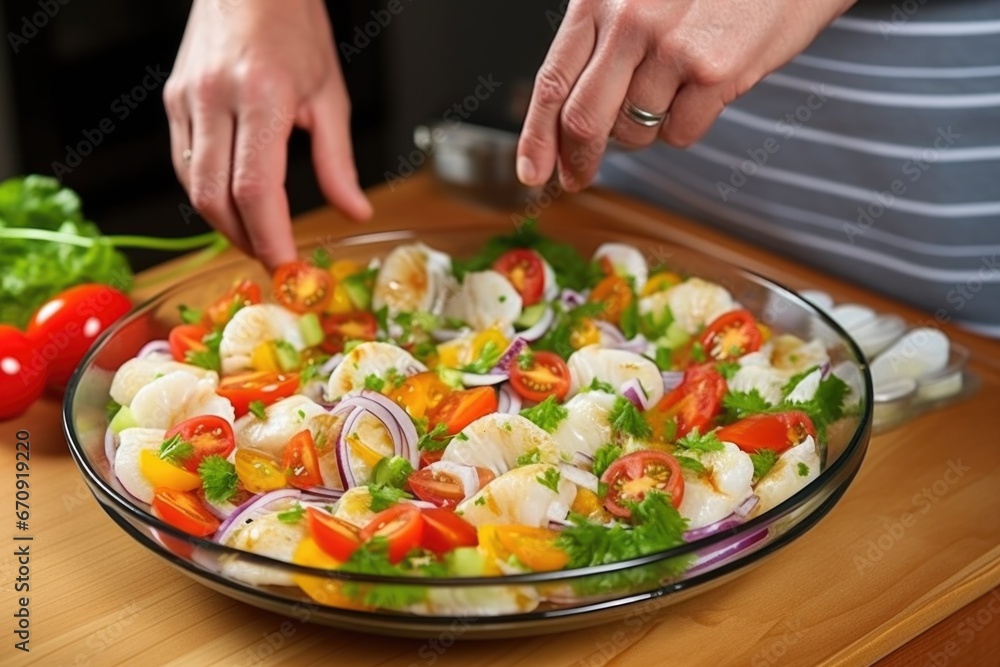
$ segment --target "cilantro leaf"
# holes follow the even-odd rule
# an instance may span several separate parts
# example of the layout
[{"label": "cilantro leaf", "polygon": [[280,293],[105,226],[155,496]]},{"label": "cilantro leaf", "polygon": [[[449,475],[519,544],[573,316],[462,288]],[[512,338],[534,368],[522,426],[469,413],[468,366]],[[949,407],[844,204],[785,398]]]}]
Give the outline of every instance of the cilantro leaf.
[{"label": "cilantro leaf", "polygon": [[747,392],[729,391],[723,398],[722,405],[726,412],[726,421],[735,421],[753,414],[768,412],[771,408],[771,404],[754,388]]},{"label": "cilantro leaf", "polygon": [[732,379],[741,367],[739,361],[721,361],[714,366],[721,376],[728,381]]},{"label": "cilantro leaf", "polygon": [[652,429],[642,412],[632,403],[624,397],[618,397],[609,415],[609,420],[612,432],[624,436],[629,436],[640,440],[649,438],[652,434]]},{"label": "cilantro leaf", "polygon": [[816,392],[812,399],[803,402],[793,401],[783,401],[780,407],[785,410],[799,410],[805,412],[810,418],[817,431],[818,438],[822,441],[826,442],[826,434],[828,426],[842,418],[846,413],[844,401],[849,391],[847,384],[840,378],[835,375],[830,374],[820,382]]},{"label": "cilantro leaf", "polygon": [[159,458],[172,464],[178,466],[186,459],[194,453],[194,448],[192,444],[182,439],[179,433],[161,443],[158,454]]},{"label": "cilantro leaf", "polygon": [[803,462],[799,462],[797,465],[797,475],[804,477],[809,476],[810,472],[808,465]]},{"label": "cilantro leaf", "polygon": [[783,386],[781,390],[781,396],[783,402],[804,379],[820,368],[817,364],[792,376]]},{"label": "cilantro leaf", "polygon": [[370,374],[364,378],[364,384],[365,388],[374,391],[379,392],[385,387],[385,380],[379,377],[375,374]]},{"label": "cilantro leaf", "polygon": [[322,246],[317,246],[314,250],[311,257],[312,261],[312,264],[318,268],[324,269],[328,269],[332,263],[332,258],[327,250]]},{"label": "cilantro leaf", "polygon": [[249,403],[248,407],[250,412],[259,420],[264,421],[267,417],[265,404],[260,400],[254,400]]},{"label": "cilantro leaf", "polygon": [[538,448],[534,448],[517,457],[516,462],[516,466],[519,467],[527,465],[540,463],[540,453]]},{"label": "cilantro leaf", "polygon": [[459,370],[470,373],[477,374],[486,374],[491,371],[503,355],[504,350],[491,339],[484,344],[480,353],[479,357],[472,362],[460,368]]},{"label": "cilantro leaf", "polygon": [[594,454],[594,461],[592,471],[594,475],[600,478],[611,464],[622,455],[622,448],[612,443],[608,443],[598,448]]},{"label": "cilantro leaf", "polygon": [[724,450],[724,445],[718,438],[714,430],[703,435],[699,433],[699,429],[696,427],[683,437],[677,440],[675,444],[679,448],[688,451],[700,453],[705,453]]},{"label": "cilantro leaf", "polygon": [[540,475],[536,476],[536,480],[542,485],[550,489],[555,493],[558,493],[558,485],[561,478],[561,474],[557,468],[553,467],[549,467]]},{"label": "cilantro leaf", "polygon": [[775,451],[770,449],[760,449],[749,455],[754,468],[754,480],[762,479],[773,467],[776,463],[779,457]]},{"label": "cilantro leaf", "polygon": [[185,354],[185,363],[186,363],[217,372],[221,372],[221,360],[219,349],[222,338],[222,331],[211,331],[202,338],[202,342],[205,348],[201,350],[188,350]]},{"label": "cilantro leaf", "polygon": [[283,523],[293,524],[300,522],[305,514],[305,508],[300,503],[296,502],[294,506],[286,510],[277,513],[276,518]]},{"label": "cilantro leaf", "polygon": [[206,499],[212,502],[221,503],[231,500],[237,492],[239,481],[234,465],[218,454],[213,454],[204,458],[198,466],[198,473],[202,480],[202,486]]},{"label": "cilantro leaf", "polygon": [[403,490],[387,484],[380,484],[372,483],[367,486],[370,498],[370,507],[373,512],[380,512],[396,504],[404,498],[409,499],[414,498],[411,494]]},{"label": "cilantro leaf", "polygon": [[542,402],[532,407],[521,410],[519,414],[549,433],[554,432],[558,426],[568,415],[567,409],[561,405],[557,403],[554,395],[550,395]]},{"label": "cilantro leaf", "polygon": [[599,391],[611,394],[617,393],[610,383],[602,381],[595,377],[587,388],[583,389],[584,392],[593,391]]},{"label": "cilantro leaf", "polygon": [[554,320],[548,331],[538,341],[533,344],[536,349],[551,351],[566,359],[576,350],[571,342],[571,338],[574,328],[578,327],[584,320],[599,317],[604,311],[604,304],[588,302],[567,311],[558,301],[551,305],[554,312]]},{"label": "cilantro leaf", "polygon": [[707,472],[707,470],[703,464],[698,460],[692,457],[681,455],[675,455],[675,458],[682,467],[699,474],[703,474]]},{"label": "cilantro leaf", "polygon": [[418,437],[417,448],[422,451],[432,452],[442,450],[446,448],[451,439],[447,437],[447,427],[443,424],[437,424],[432,430],[423,433]]}]

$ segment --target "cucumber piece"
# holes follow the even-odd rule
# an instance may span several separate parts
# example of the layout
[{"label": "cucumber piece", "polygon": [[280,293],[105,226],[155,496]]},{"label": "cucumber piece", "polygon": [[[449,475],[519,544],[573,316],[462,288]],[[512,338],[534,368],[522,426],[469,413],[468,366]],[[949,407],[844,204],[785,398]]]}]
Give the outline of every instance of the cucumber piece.
[{"label": "cucumber piece", "polygon": [[280,369],[284,372],[290,372],[295,371],[300,367],[301,359],[299,352],[286,341],[275,341],[274,345],[276,356]]},{"label": "cucumber piece", "polygon": [[300,332],[307,347],[312,347],[320,344],[323,340],[325,336],[318,315],[311,312],[301,316],[298,323]]},{"label": "cucumber piece", "polygon": [[440,379],[448,386],[458,390],[465,389],[462,380],[462,374],[460,371],[443,366],[439,366],[436,371]]},{"label": "cucumber piece", "polygon": [[372,298],[372,288],[369,283],[370,279],[366,272],[362,272],[345,278],[339,283],[342,285],[354,307],[359,310],[370,310]]},{"label": "cucumber piece", "polygon": [[476,547],[458,547],[449,553],[447,561],[449,571],[457,576],[482,576],[486,575],[484,558]]},{"label": "cucumber piece", "polygon": [[675,349],[690,340],[690,335],[676,320],[667,327],[663,340],[666,345],[672,349]]},{"label": "cucumber piece", "polygon": [[125,429],[139,426],[135,419],[128,406],[123,405],[118,411],[110,422],[109,426],[113,433],[117,435]]},{"label": "cucumber piece", "polygon": [[547,303],[538,303],[524,309],[519,317],[515,321],[515,326],[524,329],[529,328],[539,321],[548,307]]}]

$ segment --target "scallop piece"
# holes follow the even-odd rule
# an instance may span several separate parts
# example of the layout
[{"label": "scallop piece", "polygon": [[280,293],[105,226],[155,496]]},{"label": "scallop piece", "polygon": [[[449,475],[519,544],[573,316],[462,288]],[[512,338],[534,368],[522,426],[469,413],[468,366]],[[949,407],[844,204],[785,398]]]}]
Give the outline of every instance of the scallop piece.
[{"label": "scallop piece", "polygon": [[311,423],[315,417],[328,414],[324,408],[305,396],[297,394],[277,401],[265,409],[265,419],[260,419],[250,412],[235,421],[233,428],[237,448],[251,448],[265,452],[275,457],[280,458],[288,442],[298,433],[306,429],[312,430]]},{"label": "scallop piece", "polygon": [[667,290],[665,299],[671,310],[675,321],[689,334],[694,335],[700,328],[709,324],[723,314],[738,308],[729,291],[720,285],[695,277],[693,277]]},{"label": "scallop piece", "polygon": [[471,588],[465,587],[460,588],[435,586],[428,588],[427,601],[411,607],[410,611],[418,614],[457,617],[484,617],[531,612],[539,605],[540,597],[533,586],[511,586],[491,586]]},{"label": "scallop piece", "polygon": [[234,409],[229,400],[217,394],[218,376],[214,373],[200,378],[185,371],[174,371],[156,379],[138,391],[129,406],[136,424],[143,427],[167,429],[180,422],[192,417],[206,415],[217,415],[233,424],[235,417]]},{"label": "scallop piece", "polygon": [[344,432],[344,445],[348,448],[350,455],[348,459],[353,477],[356,485],[362,485],[367,483],[375,466],[382,458],[391,457],[395,454],[395,443],[382,421],[369,412],[363,411],[351,426],[350,431]]},{"label": "scallop piece", "polygon": [[757,482],[754,491],[761,499],[750,514],[751,518],[776,506],[794,494],[819,475],[821,466],[819,453],[815,442],[811,436],[806,436],[803,442],[785,451],[766,475]]},{"label": "scallop piece", "polygon": [[947,365],[950,352],[949,338],[938,329],[924,327],[911,330],[871,363],[870,369],[875,386],[904,378],[918,380],[926,376],[942,371]]},{"label": "scallop piece", "polygon": [[823,366],[829,363],[830,359],[826,346],[817,338],[806,342],[791,334],[783,334],[774,338],[772,342],[773,350],[771,357],[771,361],[774,367],[783,372],[789,377],[814,366]]},{"label": "scallop piece", "polygon": [[706,473],[699,473],[685,468],[681,469],[685,484],[683,498],[678,510],[681,515],[689,520],[689,529],[700,528],[716,522],[730,515],[753,494],[752,481],[754,470],[750,457],[733,443],[723,442],[723,450],[704,453],[692,453],[685,454],[699,460],[706,469]]},{"label": "scallop piece", "polygon": [[612,440],[612,433],[609,421],[610,413],[616,401],[616,396],[602,391],[588,391],[577,394],[563,405],[568,414],[551,435],[565,460],[570,460],[577,451],[591,457],[597,449]]},{"label": "scallop piece", "polygon": [[196,366],[175,361],[170,355],[162,354],[154,354],[143,358],[134,358],[127,361],[116,371],[109,392],[112,399],[120,405],[130,405],[138,391],[159,377],[174,371],[184,371],[199,378],[217,375],[214,371]]},{"label": "scallop piece", "polygon": [[371,496],[367,486],[358,486],[347,490],[336,504],[333,513],[335,517],[359,528],[365,527],[376,513],[371,508]]},{"label": "scallop piece", "polygon": [[629,380],[638,380],[646,394],[649,404],[657,404],[664,394],[663,379],[660,371],[654,362],[643,356],[630,351],[602,348],[598,345],[589,345],[578,350],[569,357],[568,364],[571,376],[571,382],[568,395],[573,396],[590,386],[594,379],[608,383],[618,390]]},{"label": "scallop piece", "polygon": [[408,376],[428,370],[425,366],[404,349],[393,344],[373,341],[361,343],[348,353],[342,362],[338,365],[329,378],[327,389],[327,398],[331,401],[335,401],[346,395],[359,392],[365,388],[365,379],[371,374],[383,379],[392,371],[401,376]]},{"label": "scallop piece", "polygon": [[451,275],[451,261],[449,256],[420,243],[397,246],[388,254],[379,270],[373,290],[372,303],[375,310],[386,307],[390,314],[419,311],[440,313],[447,295],[455,287]]},{"label": "scallop piece", "polygon": [[251,360],[253,352],[260,344],[272,341],[283,340],[299,351],[306,348],[299,325],[299,315],[276,304],[252,304],[238,310],[223,330],[219,350],[223,374],[231,374],[252,369]]},{"label": "scallop piece", "polygon": [[[536,527],[547,527],[551,520],[564,520],[576,495],[577,486],[561,475],[556,465],[540,463],[519,467],[502,474],[471,497],[461,502],[455,510],[461,517],[476,527],[491,524],[517,524]],[[544,482],[555,480],[555,490]]]},{"label": "scallop piece", "polygon": [[609,261],[616,274],[626,278],[630,277],[634,279],[634,287],[637,293],[641,292],[648,279],[648,267],[645,257],[638,249],[631,245],[619,243],[604,243],[596,250],[593,256],[593,261],[598,261],[604,258]]},{"label": "scallop piece", "polygon": [[823,376],[821,369],[817,368],[799,381],[788,395],[785,400],[792,403],[797,403],[806,402],[812,399],[815,395]]},{"label": "scallop piece", "polygon": [[737,371],[727,382],[728,390],[736,392],[749,392],[755,390],[771,405],[776,405],[781,402],[781,391],[787,380],[785,375],[771,366],[752,364],[750,365],[741,365]]},{"label": "scallop piece", "polygon": [[560,459],[559,450],[551,435],[526,418],[519,415],[508,415],[500,413],[491,413],[474,421],[453,438],[445,449],[442,460],[490,469],[498,477],[516,467],[518,458],[537,449],[540,463],[557,463]]},{"label": "scallop piece", "polygon": [[488,270],[467,274],[459,290],[445,305],[444,313],[446,317],[458,319],[478,331],[495,328],[505,333],[508,338],[513,335],[513,323],[520,316],[523,303],[521,296],[511,282],[497,271]]},{"label": "scallop piece", "polygon": [[153,497],[153,486],[141,472],[140,464],[141,452],[147,450],[158,453],[166,432],[165,429],[133,427],[122,430],[119,436],[119,444],[115,455],[114,472],[127,492],[139,500],[150,504]]},{"label": "scallop piece", "polygon": [[[278,519],[278,513],[292,506],[295,501],[289,501],[286,506],[276,508],[271,512],[258,517],[253,521],[234,531],[225,542],[227,546],[286,562],[292,562],[295,551],[302,540],[308,534],[304,521],[288,522]],[[240,560],[233,560],[224,562],[222,568],[223,574],[244,582],[258,585],[291,586],[295,583],[290,574],[280,568],[259,565]]]}]

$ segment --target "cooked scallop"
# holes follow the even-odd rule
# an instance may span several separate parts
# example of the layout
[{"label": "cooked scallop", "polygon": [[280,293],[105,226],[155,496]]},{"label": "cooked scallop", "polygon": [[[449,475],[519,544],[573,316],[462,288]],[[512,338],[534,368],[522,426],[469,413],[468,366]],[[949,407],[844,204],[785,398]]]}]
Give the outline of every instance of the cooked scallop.
[{"label": "cooked scallop", "polygon": [[125,406],[130,405],[138,391],[159,377],[174,371],[184,371],[199,378],[217,375],[214,371],[196,366],[175,361],[172,356],[165,354],[153,354],[143,358],[134,358],[127,361],[116,371],[109,392],[112,399],[119,404]]},{"label": "cooked scallop", "polygon": [[300,329],[298,315],[278,305],[272,304],[252,304],[238,310],[223,330],[219,350],[223,374],[231,374],[252,369],[251,360],[254,350],[263,343],[281,340],[288,343],[297,350],[301,351],[306,347]]},{"label": "cooked scallop", "polygon": [[637,294],[641,292],[648,279],[648,266],[644,255],[635,247],[627,244],[617,243],[604,243],[596,250],[593,256],[593,261],[598,261],[605,258],[609,261],[616,274],[625,277],[632,277],[634,281],[634,287]]},{"label": "cooked scallop", "polygon": [[[576,495],[577,486],[560,474],[558,466],[544,463],[538,463],[515,468],[499,476],[471,497],[461,502],[455,510],[463,518],[476,527],[491,524],[517,524],[536,527],[547,527],[551,520],[564,520]],[[555,480],[556,491],[546,483]]]},{"label": "cooked scallop", "polygon": [[537,450],[539,462],[556,463],[560,460],[559,451],[550,434],[523,416],[493,413],[475,420],[453,438],[444,451],[442,460],[490,469],[498,477],[515,467],[518,458]]},{"label": "cooked scallop", "polygon": [[[292,562],[294,553],[302,539],[308,535],[304,521],[288,522],[278,519],[278,513],[293,506],[295,501],[289,500],[286,506],[275,507],[273,511],[258,517],[232,533],[224,544],[234,548],[286,562]],[[224,574],[244,582],[259,585],[290,586],[294,585],[291,575],[281,568],[258,565],[241,560],[225,561],[222,568]]]},{"label": "cooked scallop", "polygon": [[827,351],[822,342],[816,339],[806,342],[793,335],[784,334],[775,337],[772,342],[773,348],[771,356],[771,362],[774,367],[782,371],[789,377],[814,366],[823,366],[829,363],[830,359]]},{"label": "cooked scallop", "polygon": [[467,274],[462,285],[454,296],[445,304],[444,316],[462,321],[477,331],[495,328],[505,333],[509,337],[513,334],[513,322],[520,316],[523,303],[521,296],[513,285],[506,277],[495,271],[489,270]]},{"label": "cooked scallop", "polygon": [[156,379],[139,390],[129,406],[136,424],[141,427],[167,429],[180,422],[192,417],[206,415],[218,415],[233,424],[235,417],[234,407],[229,400],[217,394],[218,378],[214,373],[200,378],[186,371],[179,370],[171,372]]},{"label": "cooked scallop", "polygon": [[758,364],[741,365],[737,371],[727,382],[728,390],[735,392],[749,392],[755,390],[771,405],[776,405],[781,402],[781,391],[788,378],[781,372],[768,365]]},{"label": "cooked scallop", "polygon": [[699,460],[706,469],[706,473],[698,473],[683,467],[682,472],[685,484],[683,498],[678,510],[681,515],[689,520],[689,529],[700,528],[716,522],[730,515],[754,493],[751,484],[754,472],[753,464],[749,456],[732,443],[724,442],[722,451],[685,454]]},{"label": "cooked scallop", "polygon": [[405,350],[393,344],[373,341],[359,344],[347,354],[342,362],[338,365],[329,378],[326,397],[332,402],[346,395],[359,392],[365,388],[365,379],[370,375],[385,379],[391,371],[401,376],[408,376],[428,370],[425,366]]},{"label": "cooked scallop", "polygon": [[432,249],[421,243],[398,246],[386,257],[378,273],[373,290],[372,304],[375,311],[385,306],[390,313],[422,311],[438,314],[454,285],[451,276],[451,261],[448,255]]},{"label": "cooked scallop", "polygon": [[381,459],[394,456],[395,444],[389,432],[381,421],[368,411],[363,411],[348,431],[345,424],[344,442],[349,454],[348,459],[355,484],[362,485],[367,483],[375,466]]},{"label": "cooked scallop", "polygon": [[644,391],[650,404],[655,404],[662,398],[664,391],[662,375],[655,363],[646,357],[626,350],[606,349],[596,345],[590,345],[577,350],[567,360],[572,380],[568,396],[573,396],[590,386],[595,379],[609,384],[618,391],[629,380],[638,380]]},{"label": "cooked scallop", "polygon": [[591,457],[597,449],[611,440],[612,434],[609,417],[617,396],[601,391],[588,391],[577,394],[562,406],[567,410],[567,415],[551,435],[565,460],[570,460],[577,451]]},{"label": "cooked scallop", "polygon": [[[721,315],[738,307],[727,290],[720,285],[698,278],[689,279],[663,292],[665,296],[660,297],[670,308],[675,321],[689,334],[694,335],[700,328],[709,324]],[[643,312],[643,302],[654,298],[656,294],[640,301],[640,312]]]},{"label": "cooked scallop", "polygon": [[819,475],[821,467],[820,457],[815,442],[811,436],[806,436],[803,442],[785,451],[778,459],[774,466],[756,485],[754,491],[761,498],[751,513],[751,517],[771,509],[794,494]]},{"label": "cooked scallop", "polygon": [[153,498],[153,486],[142,473],[140,467],[141,451],[146,450],[158,453],[166,432],[165,429],[133,427],[122,430],[119,436],[119,444],[116,451],[114,465],[114,472],[127,492],[139,500],[149,504]]},{"label": "cooked scallop", "polygon": [[347,490],[337,502],[334,508],[333,515],[337,518],[346,522],[358,528],[364,528],[377,513],[371,509],[371,496],[367,486],[358,486]]},{"label": "cooked scallop", "polygon": [[236,420],[233,426],[237,447],[257,449],[280,459],[288,442],[298,433],[306,429],[312,430],[311,426],[315,417],[328,414],[324,408],[305,396],[296,394],[273,403],[265,409],[265,419],[260,419],[250,412]]}]

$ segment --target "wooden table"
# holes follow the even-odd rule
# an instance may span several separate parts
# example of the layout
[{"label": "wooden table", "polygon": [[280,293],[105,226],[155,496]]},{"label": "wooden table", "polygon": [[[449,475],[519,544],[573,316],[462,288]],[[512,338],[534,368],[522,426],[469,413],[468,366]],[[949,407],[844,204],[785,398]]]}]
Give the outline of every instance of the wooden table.
[{"label": "wooden table", "polygon": [[[946,333],[972,350],[971,368],[982,380],[982,388],[968,400],[927,414],[873,440],[860,474],[837,507],[813,530],[745,577],[666,610],[654,618],[535,638],[454,644],[448,635],[434,641],[375,638],[318,626],[260,611],[199,586],[132,541],[99,510],[65,448],[57,400],[41,401],[22,417],[0,425],[3,506],[8,508],[0,568],[3,583],[1,664],[87,665],[216,664],[464,665],[761,665],[859,665],[933,665],[1000,665],[1000,413],[1000,344],[944,326]],[[817,287],[841,301],[858,302],[920,322],[930,318],[889,299],[662,212],[605,192],[560,197],[543,211],[540,219],[617,220],[614,224],[664,238],[754,270],[796,288]],[[419,227],[422,220],[508,221],[510,216],[449,199],[426,176],[416,175],[394,190],[379,188],[371,193],[377,216],[364,230]],[[15,439],[19,428],[31,431],[31,528],[22,534],[13,527]],[[318,211],[299,219],[295,233],[302,240],[360,230],[331,211]],[[21,595],[30,597],[30,654],[14,649],[15,612]],[[14,593],[19,566],[13,549],[30,543],[30,592]],[[14,535],[31,535],[32,542],[12,542]],[[169,266],[142,277],[148,281]]]}]

